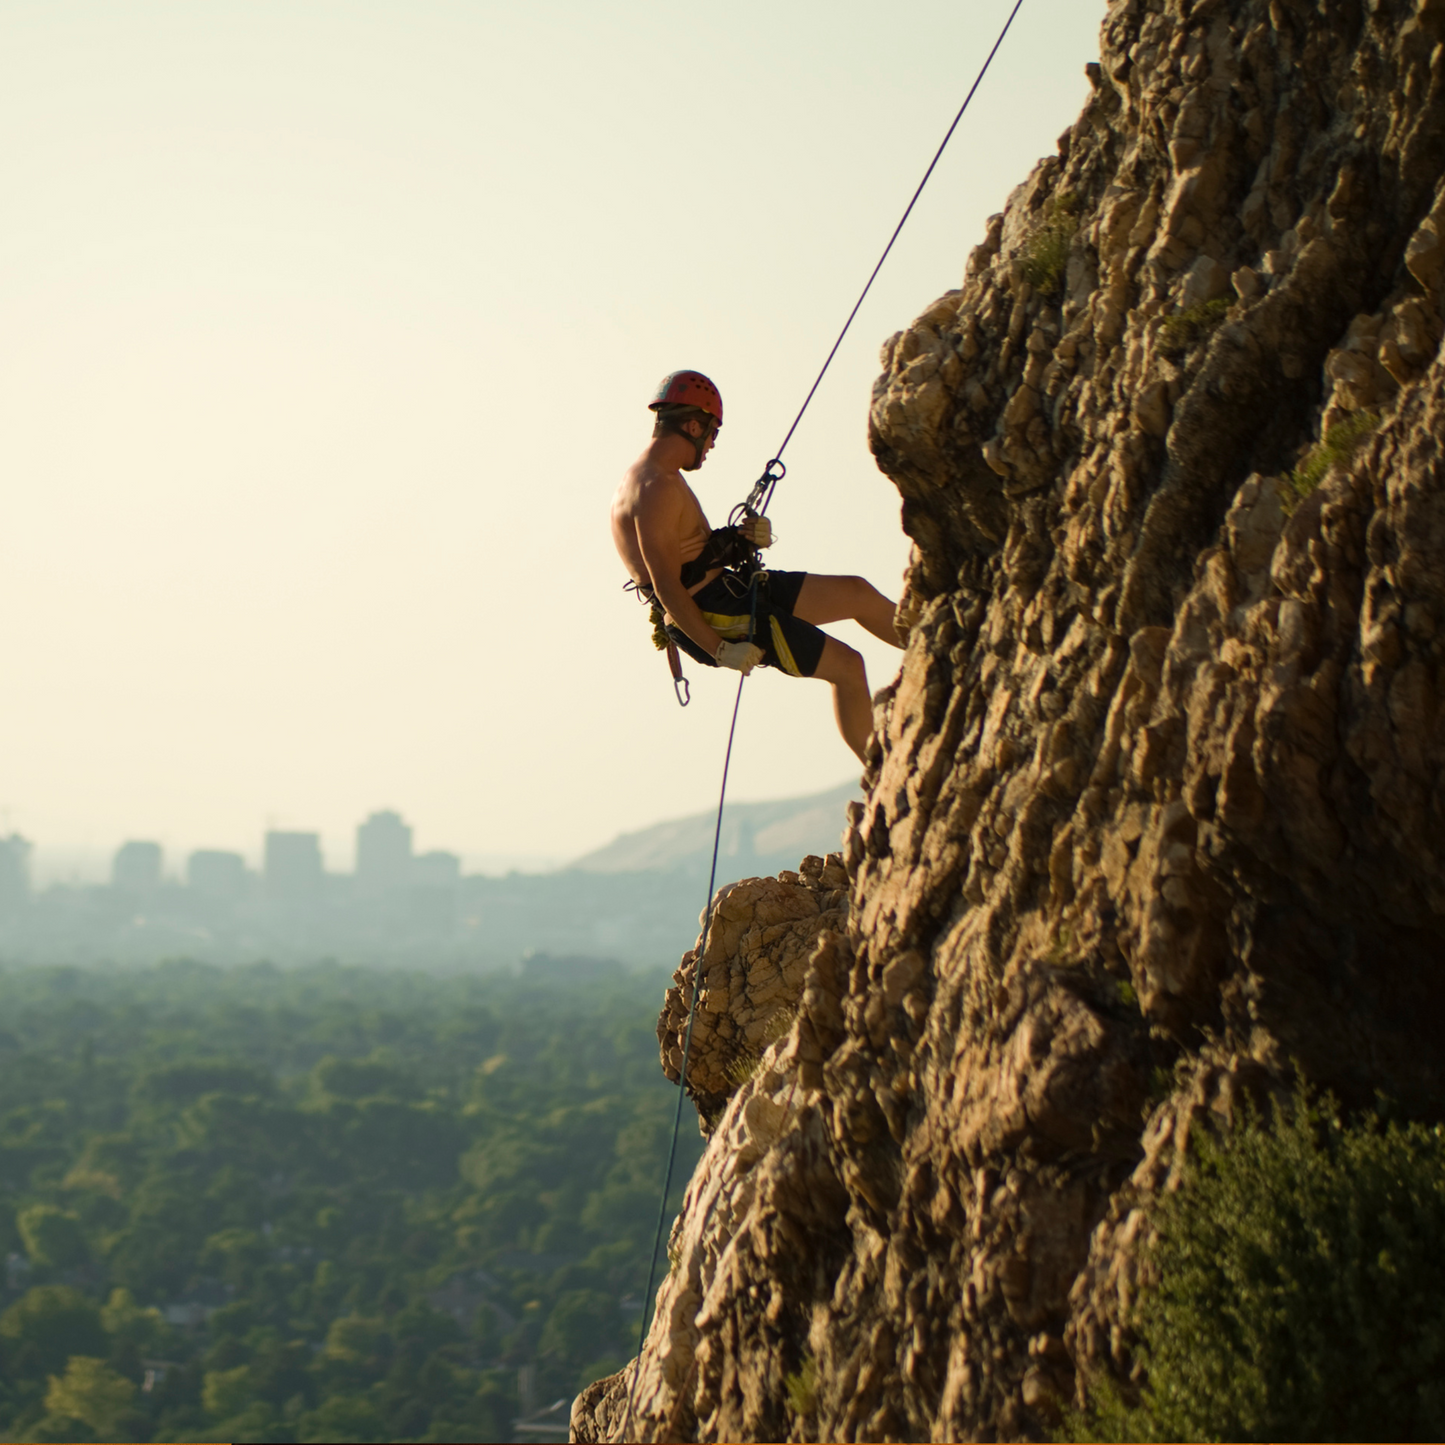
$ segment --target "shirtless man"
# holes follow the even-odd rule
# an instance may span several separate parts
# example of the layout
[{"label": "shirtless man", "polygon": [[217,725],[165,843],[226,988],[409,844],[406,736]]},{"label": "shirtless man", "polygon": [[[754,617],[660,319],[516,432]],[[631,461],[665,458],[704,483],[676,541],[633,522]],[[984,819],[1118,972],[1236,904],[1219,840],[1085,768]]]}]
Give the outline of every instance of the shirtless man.
[{"label": "shirtless man", "polygon": [[[748,640],[751,621],[748,585],[738,573],[702,555],[713,534],[697,498],[681,474],[698,470],[715,443],[722,421],[722,401],[715,385],[699,372],[679,371],[665,378],[649,408],[657,415],[652,441],[625,475],[611,503],[612,538],[627,569],[644,596],[655,597],[665,610],[667,633],[679,648],[703,665],[731,668],[746,675],[760,662],[794,676],[819,677],[832,685],[836,718],[844,740],[862,761],[872,725],[872,704],[863,659],[857,651],[818,630],[821,625],[852,618],[881,640],[900,647],[893,625],[894,605],[862,577],[767,571],[767,606],[759,619],[759,646]],[[767,518],[751,518],[739,529],[752,546],[767,547],[773,538]]]}]

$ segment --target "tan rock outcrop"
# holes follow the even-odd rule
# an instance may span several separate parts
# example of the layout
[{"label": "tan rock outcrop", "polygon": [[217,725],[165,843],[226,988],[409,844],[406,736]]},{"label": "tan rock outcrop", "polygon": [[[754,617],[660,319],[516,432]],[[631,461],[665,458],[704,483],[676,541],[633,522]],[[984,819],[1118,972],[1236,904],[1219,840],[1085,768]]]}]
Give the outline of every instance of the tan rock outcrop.
[{"label": "tan rock outcrop", "polygon": [[[721,889],[713,905],[689,1055],[687,1085],[705,1134],[733,1092],[754,1071],[765,1048],[790,1029],[801,998],[806,962],[816,939],[826,931],[846,929],[848,877],[839,854],[808,856],[797,873],[785,873],[776,878],[747,879]],[[697,948],[685,955],[667,996],[657,1025],[663,1071],[675,1083],[680,1074],[697,959]]]},{"label": "tan rock outcrop", "polygon": [[577,1438],[618,1438],[620,1398],[637,1375],[636,1439],[1044,1438],[1082,1375],[1133,1370],[1126,1308],[1147,1266],[1148,1202],[1175,1180],[1190,1132],[1230,1118],[1241,1100],[1288,1087],[1295,1065],[1354,1104],[1383,1089],[1409,1111],[1438,1118],[1445,1079],[1445,488],[1441,286],[1445,275],[1445,4],[1438,0],[1118,0],[1108,11],[1092,101],[971,255],[964,282],[885,346],[870,419],[875,456],[899,490],[914,552],[902,611],[911,628],[900,677],[876,699],[876,744],[845,846],[850,911],[808,953],[798,1017],[724,1106],[673,1233],[676,1259],[641,1360],[578,1399]]}]

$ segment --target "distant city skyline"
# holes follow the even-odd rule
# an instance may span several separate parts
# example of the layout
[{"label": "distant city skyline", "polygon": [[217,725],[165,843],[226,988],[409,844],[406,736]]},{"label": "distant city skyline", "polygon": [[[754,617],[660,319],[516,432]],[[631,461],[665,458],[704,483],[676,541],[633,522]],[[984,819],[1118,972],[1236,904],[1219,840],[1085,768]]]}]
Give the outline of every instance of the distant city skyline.
[{"label": "distant city skyline", "polygon": [[[528,959],[614,961],[625,968],[671,967],[695,938],[713,850],[713,819],[701,813],[671,819],[552,870],[494,876],[463,869],[460,857],[444,850],[415,851],[415,834],[402,814],[385,808],[369,813],[356,827],[360,872],[339,872],[314,831],[272,830],[264,837],[261,869],[248,868],[239,852],[204,847],[171,859],[154,839],[128,838],[111,852],[104,876],[74,884],[26,876],[33,849],[19,834],[0,835],[0,967],[105,964],[140,966],[181,958],[226,966],[262,961],[291,965],[329,959],[374,965],[485,971],[529,966]],[[798,866],[804,857],[838,850],[855,784],[772,803],[729,805],[722,824],[719,883]]]},{"label": "distant city skyline", "polygon": [[[239,865],[249,877],[264,875],[268,834],[289,834],[315,837],[325,873],[335,877],[357,875],[364,837],[374,838],[379,846],[374,866],[385,872],[388,857],[395,861],[398,849],[425,870],[444,858],[456,860],[462,875],[500,877],[512,873],[541,874],[576,864],[587,870],[666,866],[660,859],[676,851],[675,828],[699,824],[698,816],[671,813],[640,829],[621,830],[588,853],[471,853],[447,847],[417,846],[415,838],[432,839],[397,808],[383,807],[369,810],[346,834],[329,836],[314,828],[262,826],[252,840],[232,847],[213,840],[174,847],[164,839],[123,836],[110,846],[70,847],[25,835],[22,831],[0,825],[0,904],[23,870],[33,891],[61,884],[99,885],[113,882],[118,857],[125,853],[135,867],[145,855],[166,884],[186,883],[220,895],[231,890],[221,879]],[[729,816],[794,817],[798,802],[813,802],[805,827],[812,823],[817,804],[830,809],[837,798],[858,792],[858,782],[850,778],[822,794],[794,794],[776,799],[729,798]],[[634,858],[634,838],[646,839],[651,852]]]},{"label": "distant city skyline", "polygon": [[[303,874],[352,876],[376,892],[408,882],[412,876],[442,882],[461,870],[465,860],[452,850],[436,849],[419,852],[413,848],[414,831],[394,809],[372,811],[356,828],[347,866],[327,865],[324,841],[316,830],[267,828],[257,849],[191,848],[172,854],[156,839],[127,838],[109,852],[105,877],[98,876],[93,860],[84,882],[108,882],[117,888],[142,890],[179,882],[219,896],[234,891],[234,879],[249,874],[300,879]],[[36,878],[34,864],[39,851],[34,841],[14,832],[0,835],[0,895],[14,888],[16,879],[29,876],[32,887],[70,880],[64,876]],[[101,850],[94,850],[95,861],[107,855]]]},{"label": "distant city skyline", "polygon": [[[201,852],[240,856],[248,872],[260,873],[264,867],[266,831],[318,831],[305,829],[267,829],[263,827],[252,841],[229,846],[212,842],[171,844],[163,840],[121,837],[113,844],[69,845],[31,836],[15,829],[29,846],[29,873],[32,887],[40,888],[65,883],[97,884],[110,882],[115,854],[127,841],[160,841],[163,877],[170,882],[186,881],[188,859]],[[444,848],[423,850],[456,853],[464,873],[498,877],[514,871],[526,873],[550,871],[566,863],[571,854],[502,853],[470,852]],[[327,872],[349,874],[355,870],[355,842],[345,836],[317,833]],[[1,840],[12,830],[0,831]]]}]

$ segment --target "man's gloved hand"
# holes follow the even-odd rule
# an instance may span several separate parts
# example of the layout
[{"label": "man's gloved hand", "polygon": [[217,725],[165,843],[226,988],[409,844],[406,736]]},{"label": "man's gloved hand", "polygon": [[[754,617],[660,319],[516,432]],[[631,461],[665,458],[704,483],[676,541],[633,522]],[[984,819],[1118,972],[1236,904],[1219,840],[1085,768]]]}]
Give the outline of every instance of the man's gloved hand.
[{"label": "man's gloved hand", "polygon": [[764,516],[749,516],[738,526],[738,531],[752,546],[761,549],[772,545],[774,539],[770,521]]},{"label": "man's gloved hand", "polygon": [[715,658],[716,663],[721,667],[737,670],[745,676],[764,659],[764,651],[754,644],[744,641],[722,641],[719,646]]}]

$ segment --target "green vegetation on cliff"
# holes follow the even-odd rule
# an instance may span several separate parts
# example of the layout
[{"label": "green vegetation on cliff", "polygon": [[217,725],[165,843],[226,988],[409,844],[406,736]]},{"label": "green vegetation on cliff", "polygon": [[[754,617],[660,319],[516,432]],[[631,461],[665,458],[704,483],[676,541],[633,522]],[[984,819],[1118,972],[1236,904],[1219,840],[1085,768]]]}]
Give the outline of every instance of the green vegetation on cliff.
[{"label": "green vegetation on cliff", "polygon": [[1315,1102],[1302,1093],[1291,1110],[1275,1112],[1269,1123],[1249,1118],[1220,1143],[1201,1141],[1183,1188],[1158,1207],[1157,1284],[1142,1295],[1134,1319],[1148,1380],[1140,1402],[1131,1408],[1103,1383],[1091,1391],[1091,1411],[1070,1419],[1063,1438],[1102,1440],[1440,1439],[1445,1433],[1445,1126],[1345,1124],[1331,1101]]},{"label": "green vegetation on cliff", "polygon": [[[178,963],[136,973],[47,969],[0,974],[0,1250],[8,1259],[0,1308],[0,1435],[16,1439],[447,1440],[510,1438],[512,1419],[529,1404],[545,1405],[621,1364],[634,1341],[674,1093],[655,1065],[656,984],[620,979],[544,987],[515,981],[384,974],[325,965],[286,973],[263,965],[228,972]],[[685,1179],[698,1145],[687,1139],[680,1165]]]}]

